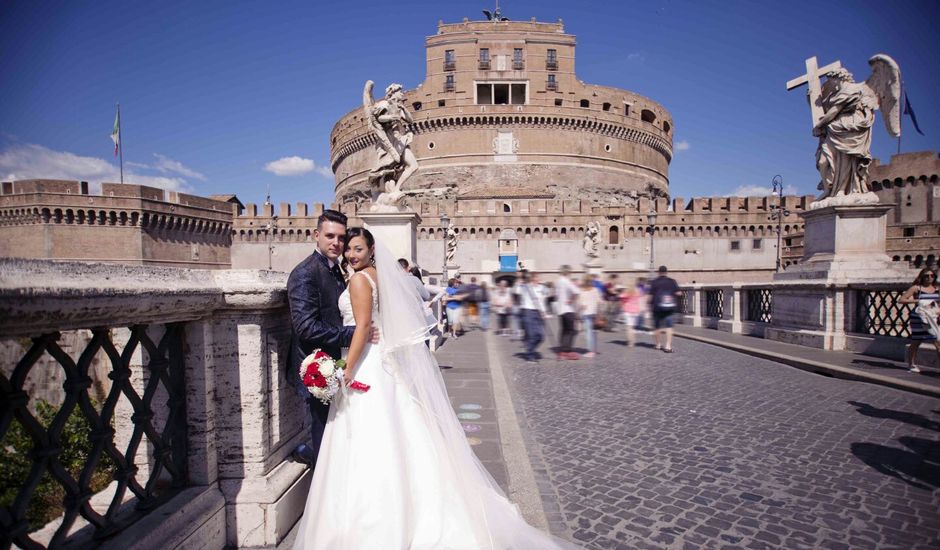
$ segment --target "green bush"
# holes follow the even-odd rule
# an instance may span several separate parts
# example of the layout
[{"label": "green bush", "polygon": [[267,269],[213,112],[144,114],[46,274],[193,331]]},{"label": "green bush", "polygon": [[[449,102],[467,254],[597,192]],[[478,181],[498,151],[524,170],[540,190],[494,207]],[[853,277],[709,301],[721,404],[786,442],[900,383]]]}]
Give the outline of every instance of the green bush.
[{"label": "green bush", "polygon": [[[14,419],[0,444],[0,505],[11,506],[21,486],[26,480],[32,467],[31,451],[35,443],[20,423]],[[91,427],[76,405],[68,418],[60,436],[61,450],[58,458],[71,475],[77,480],[92,450],[90,435]],[[47,471],[41,479],[29,502],[26,515],[31,532],[38,529],[62,514],[65,491]],[[111,482],[115,467],[113,460],[107,454],[102,453],[90,484],[93,492],[100,491]],[[47,429],[58,411],[57,407],[44,401],[38,401],[36,407],[36,418]]]}]

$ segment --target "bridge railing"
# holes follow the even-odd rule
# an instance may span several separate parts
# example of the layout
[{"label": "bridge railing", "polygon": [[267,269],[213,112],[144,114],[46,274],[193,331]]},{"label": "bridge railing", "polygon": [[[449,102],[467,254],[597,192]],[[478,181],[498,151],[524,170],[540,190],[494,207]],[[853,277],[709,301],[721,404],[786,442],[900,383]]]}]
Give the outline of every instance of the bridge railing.
[{"label": "bridge railing", "polygon": [[687,285],[683,287],[682,316],[684,324],[773,339],[831,350],[847,350],[899,360],[903,359],[913,306],[898,302],[907,285],[895,282],[879,282],[859,284],[788,281],[783,282]]},{"label": "bridge railing", "polygon": [[0,548],[88,547],[141,548],[272,546],[280,541],[302,512],[310,475],[304,466],[287,461],[289,453],[308,433],[303,395],[287,382],[286,371],[290,333],[285,274],[253,271],[217,271],[0,259],[0,453],[7,475],[0,476]]}]

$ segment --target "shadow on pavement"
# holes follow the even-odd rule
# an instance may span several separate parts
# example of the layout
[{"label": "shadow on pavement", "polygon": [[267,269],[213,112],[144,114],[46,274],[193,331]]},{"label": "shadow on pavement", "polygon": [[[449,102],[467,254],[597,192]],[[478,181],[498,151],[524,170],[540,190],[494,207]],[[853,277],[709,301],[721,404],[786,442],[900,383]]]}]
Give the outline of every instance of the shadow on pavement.
[{"label": "shadow on pavement", "polygon": [[874,418],[890,419],[937,431],[940,431],[940,423],[926,417],[920,414],[875,407],[866,403],[854,401],[848,401],[849,404],[855,407],[860,414]]},{"label": "shadow on pavement", "polygon": [[[872,443],[853,443],[851,447],[853,454],[872,468],[886,475],[892,476],[918,488],[929,490],[940,487],[940,465],[929,463],[918,453]],[[934,454],[939,443],[925,440],[918,440],[931,448]],[[919,439],[917,438],[902,438],[906,439]]]},{"label": "shadow on pavement", "polygon": [[854,365],[863,366],[867,366],[892,370],[902,370],[906,371],[908,368],[889,362],[885,361],[863,360],[859,359],[855,359],[850,362]]}]

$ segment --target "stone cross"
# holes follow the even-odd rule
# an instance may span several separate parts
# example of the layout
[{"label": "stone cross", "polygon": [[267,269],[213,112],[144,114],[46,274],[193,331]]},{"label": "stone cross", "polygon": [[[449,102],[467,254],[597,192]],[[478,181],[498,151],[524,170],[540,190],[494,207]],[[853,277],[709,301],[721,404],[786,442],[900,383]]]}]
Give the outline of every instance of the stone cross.
[{"label": "stone cross", "polygon": [[824,114],[822,107],[819,102],[821,91],[820,78],[831,71],[841,68],[841,64],[838,60],[819,69],[817,63],[817,59],[815,56],[805,60],[806,74],[791,80],[787,82],[786,86],[788,91],[808,83],[809,93],[809,100],[813,127],[815,127]]}]

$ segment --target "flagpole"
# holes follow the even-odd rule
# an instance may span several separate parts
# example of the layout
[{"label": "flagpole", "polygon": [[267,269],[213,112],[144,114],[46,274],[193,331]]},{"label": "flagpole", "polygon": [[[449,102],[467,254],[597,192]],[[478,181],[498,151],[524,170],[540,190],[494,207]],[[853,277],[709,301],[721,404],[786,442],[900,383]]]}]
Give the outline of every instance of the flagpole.
[{"label": "flagpole", "polygon": [[[903,132],[901,131],[903,126],[903,106],[900,111],[902,111],[899,117],[899,127],[898,125],[899,134],[897,140],[898,141],[897,148],[897,154],[900,155],[901,153],[901,139]],[[898,101],[905,97],[904,96],[903,88],[904,86],[903,81],[901,81],[899,91],[900,91]]]},{"label": "flagpole", "polygon": [[118,123],[118,146],[120,169],[120,183],[124,185],[123,166],[123,140],[121,124],[120,117],[120,107],[118,101],[117,105]]}]

